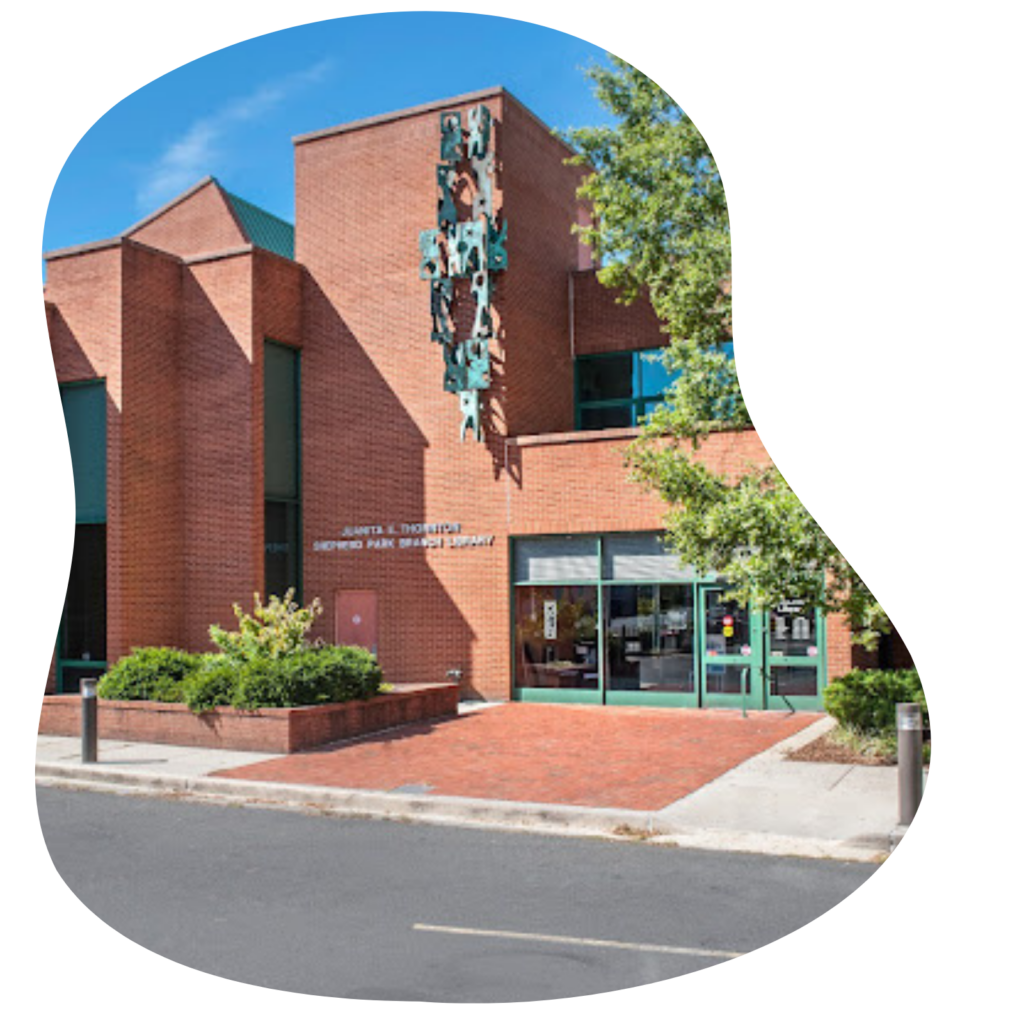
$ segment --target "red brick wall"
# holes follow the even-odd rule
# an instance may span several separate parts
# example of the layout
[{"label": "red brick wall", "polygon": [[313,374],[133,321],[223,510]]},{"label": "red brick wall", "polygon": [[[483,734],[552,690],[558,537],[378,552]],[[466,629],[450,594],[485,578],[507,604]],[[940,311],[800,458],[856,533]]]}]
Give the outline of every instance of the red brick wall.
[{"label": "red brick wall", "polygon": [[121,487],[112,494],[121,507],[121,564],[115,570],[122,591],[124,632],[120,643],[107,655],[111,661],[138,645],[172,645],[178,642],[182,631],[183,535],[181,364],[181,313],[182,265],[178,259],[130,244],[123,247],[122,328],[123,402],[121,412]]},{"label": "red brick wall", "polygon": [[509,270],[498,276],[497,306],[500,313],[504,346],[503,402],[508,435],[571,431],[574,423],[573,363],[569,340],[569,276],[578,267],[579,243],[571,231],[580,205],[575,193],[583,174],[580,168],[566,166],[564,160],[572,152],[552,137],[549,130],[510,97],[501,103],[502,118],[497,135],[501,187],[508,227]]},{"label": "red brick wall", "polygon": [[243,244],[246,240],[220,188],[212,181],[183,200],[131,233],[130,237],[137,241],[183,257],[215,252]]},{"label": "red brick wall", "polygon": [[[486,444],[459,440],[458,399],[442,390],[443,360],[440,347],[430,341],[429,285],[418,278],[418,233],[436,223],[435,166],[439,158],[439,110],[305,142],[296,147],[296,258],[307,267],[302,376],[303,382],[305,597],[320,596],[326,609],[318,633],[333,637],[335,591],[342,589],[377,591],[379,602],[380,658],[391,682],[438,682],[449,668],[463,668],[467,690],[501,696],[508,693],[506,552],[500,542],[484,549],[313,551],[315,541],[335,539],[346,525],[451,521],[462,523],[464,533],[499,535],[506,517],[506,497],[502,480],[504,450],[499,437]],[[487,101],[500,123],[500,102]],[[502,431],[500,414],[490,424],[495,433]]]},{"label": "red brick wall", "polygon": [[615,351],[654,348],[666,345],[669,340],[645,295],[641,295],[630,306],[617,301],[619,293],[605,287],[597,280],[596,271],[581,271],[573,274],[572,281],[573,292],[574,346],[576,355],[602,354]]},{"label": "red brick wall", "polygon": [[[119,496],[122,482],[122,449],[121,418],[123,383],[120,338],[122,323],[122,246],[114,246],[48,262],[46,291],[48,327],[57,380],[62,383],[105,378],[107,398],[107,645],[108,659],[125,649],[126,637],[125,606],[120,571],[124,564],[123,519]],[[62,588],[67,585],[65,576],[56,585]]]},{"label": "red brick wall", "polygon": [[194,650],[209,649],[208,626],[214,622],[232,628],[236,623],[231,607],[235,600],[251,610],[252,592],[262,588],[263,564],[262,419],[262,389],[253,361],[262,354],[262,345],[254,345],[253,255],[248,254],[222,259],[192,263],[185,267],[183,283],[182,392],[180,430],[183,434],[183,578],[185,599],[182,645]]}]

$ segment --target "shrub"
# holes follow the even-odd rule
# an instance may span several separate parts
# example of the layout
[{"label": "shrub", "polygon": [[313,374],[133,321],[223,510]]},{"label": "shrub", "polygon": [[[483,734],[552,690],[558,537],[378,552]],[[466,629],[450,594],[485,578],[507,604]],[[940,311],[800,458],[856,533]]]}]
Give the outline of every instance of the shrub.
[{"label": "shrub", "polygon": [[381,671],[375,657],[361,648],[325,646],[296,651],[284,658],[254,658],[240,666],[233,702],[236,707],[251,709],[261,707],[288,707],[340,702],[371,697],[378,692],[381,682]]},{"label": "shrub", "polygon": [[222,654],[207,654],[200,657],[198,666],[182,681],[182,698],[192,711],[199,713],[232,704],[234,700],[239,678],[239,666]]},{"label": "shrub", "polygon": [[137,648],[129,655],[119,660],[100,680],[97,693],[101,698],[113,700],[144,700],[174,702],[182,702],[182,680],[199,665],[199,656],[171,648]]},{"label": "shrub", "polygon": [[895,731],[895,704],[903,702],[915,702],[921,704],[927,729],[927,706],[917,669],[903,670],[855,670],[845,676],[835,679],[826,687],[823,697],[825,710],[846,728],[869,735],[879,735]]},{"label": "shrub", "polygon": [[267,605],[262,605],[258,591],[254,596],[254,616],[244,613],[238,603],[232,606],[239,623],[239,631],[232,632],[215,625],[209,626],[209,636],[222,653],[238,662],[261,658],[275,659],[287,656],[305,647],[305,637],[323,608],[317,597],[308,607],[301,608],[293,602],[294,590],[289,588],[283,599],[272,595]]}]

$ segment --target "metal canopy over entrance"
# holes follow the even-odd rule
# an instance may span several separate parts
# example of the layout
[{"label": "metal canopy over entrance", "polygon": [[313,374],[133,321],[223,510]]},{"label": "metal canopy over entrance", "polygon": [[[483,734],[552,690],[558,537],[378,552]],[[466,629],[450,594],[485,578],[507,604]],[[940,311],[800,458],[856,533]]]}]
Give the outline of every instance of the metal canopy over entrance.
[{"label": "metal canopy over entrance", "polygon": [[798,604],[790,602],[762,615],[726,599],[727,583],[714,577],[701,578],[679,565],[675,555],[664,548],[659,534],[647,533],[525,538],[514,541],[512,613],[514,699],[531,701],[660,706],[819,709],[826,676],[823,618],[804,614]]}]

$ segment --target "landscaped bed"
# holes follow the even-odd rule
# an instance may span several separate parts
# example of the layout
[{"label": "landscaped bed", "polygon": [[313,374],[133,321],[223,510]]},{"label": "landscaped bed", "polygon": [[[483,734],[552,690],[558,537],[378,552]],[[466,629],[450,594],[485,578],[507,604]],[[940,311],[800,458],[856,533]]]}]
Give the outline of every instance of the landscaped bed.
[{"label": "landscaped bed", "polygon": [[[289,753],[380,730],[457,713],[458,685],[450,684],[396,689],[385,684],[376,657],[366,649],[307,642],[306,636],[321,608],[318,600],[305,609],[293,604],[291,591],[282,599],[273,596],[265,607],[256,594],[254,616],[248,616],[235,606],[240,629],[233,633],[214,625],[209,631],[218,653],[195,654],[170,648],[139,648],[113,665],[98,683],[100,738],[234,749]],[[76,696],[45,696],[39,731],[44,734],[79,735],[80,699]]]},{"label": "landscaped bed", "polygon": [[808,744],[789,753],[787,760],[858,765],[894,765],[897,759],[896,708],[897,703],[917,703],[922,709],[925,725],[923,751],[924,763],[930,762],[930,734],[926,699],[916,669],[903,670],[856,670],[831,682],[824,692],[824,707],[836,721],[836,727]]},{"label": "landscaped bed", "polygon": [[[197,714],[182,703],[99,700],[98,705],[98,727],[100,740],[120,740],[280,753],[291,753],[398,726],[456,715],[459,689],[455,683],[404,688],[362,700],[312,706],[247,710],[223,707]],[[40,734],[74,736],[80,735],[81,715],[79,695],[51,695],[44,698],[39,730]]]}]

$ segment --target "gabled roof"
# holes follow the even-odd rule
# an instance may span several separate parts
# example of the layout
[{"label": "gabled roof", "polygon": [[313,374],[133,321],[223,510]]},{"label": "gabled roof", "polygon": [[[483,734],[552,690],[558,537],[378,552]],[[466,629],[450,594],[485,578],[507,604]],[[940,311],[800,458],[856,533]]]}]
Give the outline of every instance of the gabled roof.
[{"label": "gabled roof", "polygon": [[286,221],[226,190],[214,176],[208,175],[189,188],[122,232],[117,238],[127,238],[156,221],[206,187],[211,186],[219,192],[243,236],[244,242],[294,260],[294,227]]},{"label": "gabled roof", "polygon": [[251,203],[225,190],[217,183],[224,195],[231,205],[243,231],[253,245],[276,253],[294,261],[294,226],[286,221]]}]

